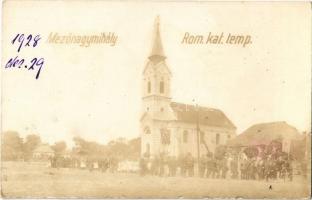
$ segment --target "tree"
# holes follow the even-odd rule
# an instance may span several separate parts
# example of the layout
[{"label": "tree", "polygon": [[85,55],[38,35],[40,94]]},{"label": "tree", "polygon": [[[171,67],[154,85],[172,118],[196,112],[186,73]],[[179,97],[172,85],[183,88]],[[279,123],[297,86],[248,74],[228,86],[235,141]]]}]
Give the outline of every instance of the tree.
[{"label": "tree", "polygon": [[8,132],[4,132],[2,138],[2,147],[1,152],[2,160],[16,160],[22,157],[22,144],[23,140],[22,139],[16,131],[6,131]]},{"label": "tree", "polygon": [[73,140],[75,143],[75,145],[73,149],[73,153],[79,156],[96,157],[98,157],[107,156],[106,151],[106,146],[104,145],[99,144],[99,143],[87,141],[79,137],[74,137]]},{"label": "tree", "polygon": [[53,145],[51,147],[54,151],[56,155],[58,155],[64,152],[65,151],[67,146],[65,141],[60,141],[58,142],[57,142]]},{"label": "tree", "polygon": [[141,138],[137,137],[139,138],[135,138],[131,140],[130,140],[128,144],[129,148],[128,153],[129,151],[129,159],[134,160],[138,160],[140,158],[141,146]]},{"label": "tree", "polygon": [[124,141],[119,139],[115,141],[110,141],[107,146],[108,148],[108,152],[110,156],[119,158],[120,159],[124,159],[128,158],[129,154],[129,148],[127,144],[128,143],[122,142]]},{"label": "tree", "polygon": [[116,140],[112,140],[107,143],[107,145],[100,144],[96,142],[87,141],[82,138],[78,137],[74,137],[73,140],[75,143],[73,150],[74,155],[79,156],[85,156],[92,159],[93,158],[97,159],[102,158],[112,158],[120,160],[128,159],[132,160],[136,160],[139,159],[140,155],[140,150],[141,146],[140,142],[140,138],[131,139],[128,143],[127,139],[123,138],[117,138]]},{"label": "tree", "polygon": [[25,160],[29,160],[32,156],[33,151],[41,142],[40,136],[33,134],[29,135],[27,135],[25,143],[23,145],[23,150],[25,158]]}]

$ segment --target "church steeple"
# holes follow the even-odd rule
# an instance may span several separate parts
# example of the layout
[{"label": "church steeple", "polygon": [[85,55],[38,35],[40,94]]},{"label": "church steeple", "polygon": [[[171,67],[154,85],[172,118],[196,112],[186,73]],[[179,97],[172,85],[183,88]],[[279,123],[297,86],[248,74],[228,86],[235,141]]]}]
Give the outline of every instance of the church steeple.
[{"label": "church steeple", "polygon": [[163,48],[160,35],[159,24],[160,23],[159,16],[157,16],[155,20],[154,35],[154,42],[153,44],[151,53],[149,57],[149,60],[156,62],[162,61],[162,60],[166,59],[166,58],[164,54]]},{"label": "church steeple", "polygon": [[166,115],[170,112],[171,94],[171,73],[165,61],[166,58],[164,54],[160,35],[159,22],[158,16],[155,21],[154,30],[154,37],[152,38],[153,44],[151,53],[148,59],[149,59],[144,68],[142,75],[142,109],[143,113],[147,113],[151,116],[159,116]]},{"label": "church steeple", "polygon": [[147,62],[145,67],[143,71],[143,92],[142,96],[146,104],[149,109],[155,108],[156,105],[149,105],[157,102],[164,102],[168,103],[171,98],[170,84],[171,73],[165,61],[166,58],[164,54],[160,35],[159,22],[159,17],[157,17],[155,21],[154,29],[155,33],[153,39],[153,44],[151,53],[149,57],[148,56],[149,61]]}]

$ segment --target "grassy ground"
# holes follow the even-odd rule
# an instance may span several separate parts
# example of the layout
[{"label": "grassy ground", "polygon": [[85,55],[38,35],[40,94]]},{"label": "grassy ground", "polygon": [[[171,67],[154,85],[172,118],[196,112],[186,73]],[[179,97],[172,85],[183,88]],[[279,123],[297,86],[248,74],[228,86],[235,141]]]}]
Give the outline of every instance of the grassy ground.
[{"label": "grassy ground", "polygon": [[[90,172],[86,170],[72,169],[52,169],[43,164],[14,162],[6,162],[2,164],[2,196],[5,197],[94,197],[124,197],[128,198],[141,197],[147,198],[176,197],[192,198],[207,197],[230,197],[259,198],[263,197],[268,198],[297,198],[308,197],[310,193],[310,183],[306,180],[296,176],[293,182],[289,182],[277,181],[273,182],[257,181],[235,180],[206,179],[200,178],[167,177],[169,178],[148,176],[142,177],[136,174],[125,174],[119,173],[117,174],[103,173],[96,171]],[[272,185],[273,189],[269,191],[269,185]]]}]

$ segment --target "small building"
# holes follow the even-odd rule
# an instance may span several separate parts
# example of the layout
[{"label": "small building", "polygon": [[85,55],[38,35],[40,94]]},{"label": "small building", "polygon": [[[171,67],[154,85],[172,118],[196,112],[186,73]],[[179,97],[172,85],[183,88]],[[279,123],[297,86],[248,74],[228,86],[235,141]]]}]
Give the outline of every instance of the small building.
[{"label": "small building", "polygon": [[285,152],[290,152],[292,147],[293,147],[294,141],[301,140],[304,138],[303,134],[300,134],[298,130],[294,127],[290,125],[283,121],[279,122],[275,122],[263,123],[256,124],[250,127],[242,133],[237,136],[237,137],[232,139],[228,141],[227,145],[231,147],[237,147],[260,146],[265,146],[269,145],[273,141],[279,141],[282,145],[282,150]]},{"label": "small building", "polygon": [[33,154],[33,159],[38,160],[46,160],[54,156],[54,150],[49,146],[51,145],[45,144],[40,144],[39,146],[34,149]]}]

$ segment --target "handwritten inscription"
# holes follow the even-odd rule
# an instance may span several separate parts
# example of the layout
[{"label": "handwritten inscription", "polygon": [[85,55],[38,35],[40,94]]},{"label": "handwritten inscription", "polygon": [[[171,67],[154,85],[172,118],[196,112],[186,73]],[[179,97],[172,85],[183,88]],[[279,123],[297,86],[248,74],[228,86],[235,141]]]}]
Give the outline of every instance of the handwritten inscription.
[{"label": "handwritten inscription", "polygon": [[29,46],[36,47],[40,39],[41,39],[39,35],[36,35],[34,38],[31,34],[26,37],[24,34],[17,34],[14,39],[13,39],[11,43],[14,45],[16,42],[19,45],[17,51],[20,52],[20,51],[23,46],[25,47]]},{"label": "handwritten inscription", "polygon": [[[6,69],[11,69],[15,68],[19,69],[23,68],[29,70],[29,71],[36,70],[36,79],[38,79],[40,75],[41,70],[44,64],[44,58],[39,58],[35,57],[30,59],[19,57],[19,55],[14,56],[16,57],[11,57],[8,61],[5,66]],[[40,35],[33,36],[32,34],[27,35],[23,34],[17,34],[13,39],[11,42],[13,46],[17,44],[17,53],[19,53],[23,48],[30,47],[34,48],[38,45],[41,38]]]},{"label": "handwritten inscription", "polygon": [[181,42],[183,44],[220,44],[239,45],[245,47],[248,45],[252,44],[251,37],[250,35],[240,35],[228,33],[226,36],[223,32],[219,34],[214,34],[210,32],[206,35],[200,35],[190,34],[189,32],[185,32]]}]

